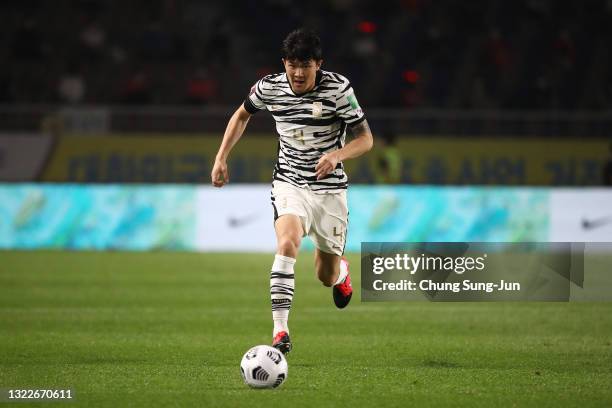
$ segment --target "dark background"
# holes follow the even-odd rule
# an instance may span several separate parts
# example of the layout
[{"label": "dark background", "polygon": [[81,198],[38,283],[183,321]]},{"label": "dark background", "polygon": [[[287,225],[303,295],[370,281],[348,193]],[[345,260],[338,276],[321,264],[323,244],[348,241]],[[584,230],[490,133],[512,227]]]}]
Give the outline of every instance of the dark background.
[{"label": "dark background", "polygon": [[[253,82],[265,74],[282,70],[279,47],[284,35],[300,25],[317,29],[323,41],[326,69],[344,73],[352,80],[362,104],[368,107],[529,110],[606,110],[612,106],[610,45],[612,41],[612,2],[605,0],[568,2],[547,0],[486,1],[414,0],[373,1],[348,0],[295,2],[284,0],[230,1],[161,0],[155,1],[2,1],[0,27],[0,103],[173,104],[238,104]],[[81,84],[83,92],[60,91],[61,84],[69,78]]]}]

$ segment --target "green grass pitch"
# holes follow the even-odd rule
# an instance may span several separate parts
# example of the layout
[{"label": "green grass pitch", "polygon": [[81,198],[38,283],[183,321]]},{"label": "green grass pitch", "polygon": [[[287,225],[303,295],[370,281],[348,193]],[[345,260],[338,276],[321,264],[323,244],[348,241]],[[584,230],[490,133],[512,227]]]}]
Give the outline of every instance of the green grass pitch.
[{"label": "green grass pitch", "polygon": [[[335,310],[329,289],[320,285],[313,274],[312,253],[301,254],[296,267],[296,292],[290,320],[294,350],[289,356],[289,377],[277,390],[252,390],[243,385],[238,366],[243,353],[251,346],[271,342],[271,316],[268,290],[271,255],[243,254],[24,252],[0,252],[0,388],[72,388],[77,399],[67,406],[135,406],[320,407],[527,406],[612,406],[612,303],[361,303],[358,290],[347,310]],[[359,288],[359,256],[350,255],[355,288]]]}]

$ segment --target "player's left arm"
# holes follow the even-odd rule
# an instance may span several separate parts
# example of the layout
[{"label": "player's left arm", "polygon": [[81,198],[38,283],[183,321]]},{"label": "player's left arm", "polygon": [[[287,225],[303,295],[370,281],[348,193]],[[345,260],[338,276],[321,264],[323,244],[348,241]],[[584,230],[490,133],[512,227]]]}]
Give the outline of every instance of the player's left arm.
[{"label": "player's left arm", "polygon": [[317,179],[318,181],[334,170],[339,162],[358,157],[369,151],[373,146],[373,137],[369,125],[365,119],[352,127],[351,128],[353,139],[342,148],[326,154],[321,157],[316,167],[315,166]]}]

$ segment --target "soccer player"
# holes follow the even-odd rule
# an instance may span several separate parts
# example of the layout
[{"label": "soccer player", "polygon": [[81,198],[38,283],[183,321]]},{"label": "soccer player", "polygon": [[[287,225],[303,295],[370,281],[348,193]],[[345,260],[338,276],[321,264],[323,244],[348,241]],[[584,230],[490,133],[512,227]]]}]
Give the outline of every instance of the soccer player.
[{"label": "soccer player", "polygon": [[[353,294],[347,261],[342,257],[345,245],[348,217],[346,191],[348,183],[343,164],[344,160],[358,157],[371,149],[373,142],[372,134],[349,81],[342,75],[322,70],[322,51],[319,37],[313,32],[299,29],[290,33],[283,42],[282,49],[285,72],[266,76],[254,85],[245,101],[235,112],[229,121],[211,173],[212,184],[219,188],[229,182],[227,163],[228,155],[243,133],[251,115],[265,108],[273,115],[279,137],[278,158],[274,169],[271,198],[274,212],[274,224],[277,240],[277,251],[271,270],[270,283],[273,323],[273,346],[285,354],[291,350],[292,344],[289,335],[288,318],[294,292],[294,266],[302,238],[308,235],[315,244],[315,267],[318,278],[326,287],[333,287],[332,294],[337,308],[346,308]],[[347,126],[351,129],[354,139],[345,144]]]}]

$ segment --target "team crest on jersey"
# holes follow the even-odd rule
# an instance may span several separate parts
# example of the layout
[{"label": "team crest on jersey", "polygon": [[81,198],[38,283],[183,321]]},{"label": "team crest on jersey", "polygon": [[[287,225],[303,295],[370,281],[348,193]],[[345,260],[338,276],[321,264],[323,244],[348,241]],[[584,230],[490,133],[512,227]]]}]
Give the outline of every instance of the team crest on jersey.
[{"label": "team crest on jersey", "polygon": [[322,102],[313,102],[313,104],[312,113],[313,117],[318,118],[322,116],[323,109],[323,105]]}]

